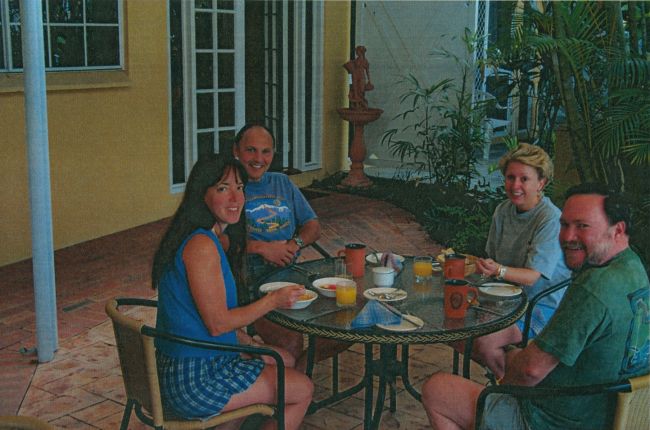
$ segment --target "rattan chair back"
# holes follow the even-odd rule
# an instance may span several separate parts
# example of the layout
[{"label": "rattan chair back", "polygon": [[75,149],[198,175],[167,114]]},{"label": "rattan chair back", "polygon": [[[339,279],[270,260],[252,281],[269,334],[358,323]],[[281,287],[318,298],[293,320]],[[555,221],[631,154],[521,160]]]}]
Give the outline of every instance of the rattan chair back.
[{"label": "rattan chair back", "polygon": [[614,430],[637,429],[650,429],[650,375],[644,375],[630,379],[630,392],[619,392],[617,395],[617,401],[616,412],[614,422]]}]

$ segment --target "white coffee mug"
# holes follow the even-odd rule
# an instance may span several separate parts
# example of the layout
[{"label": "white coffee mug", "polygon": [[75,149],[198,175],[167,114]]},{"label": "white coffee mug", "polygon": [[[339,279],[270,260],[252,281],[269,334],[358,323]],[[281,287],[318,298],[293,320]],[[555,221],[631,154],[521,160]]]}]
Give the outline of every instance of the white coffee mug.
[{"label": "white coffee mug", "polygon": [[395,276],[395,270],[391,267],[376,267],[372,269],[373,275],[373,280],[374,284],[378,287],[390,287],[393,285]]}]

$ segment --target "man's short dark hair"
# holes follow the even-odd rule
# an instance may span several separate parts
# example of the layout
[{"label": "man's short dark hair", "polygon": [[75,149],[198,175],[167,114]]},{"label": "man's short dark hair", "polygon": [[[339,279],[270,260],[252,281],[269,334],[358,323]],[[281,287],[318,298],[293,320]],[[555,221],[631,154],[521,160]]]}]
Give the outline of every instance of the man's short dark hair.
[{"label": "man's short dark hair", "polygon": [[240,142],[243,138],[246,132],[250,129],[256,127],[262,128],[268,132],[272,139],[273,148],[275,151],[275,137],[272,132],[264,123],[260,122],[250,122],[243,126],[238,132],[235,137],[234,141],[235,145],[239,145]]},{"label": "man's short dark hair", "polygon": [[593,194],[599,195],[604,197],[604,210],[610,226],[622,221],[626,224],[626,232],[629,232],[632,227],[632,221],[630,205],[627,202],[623,194],[601,183],[593,183],[583,183],[572,187],[567,190],[565,194],[565,200],[574,195]]}]

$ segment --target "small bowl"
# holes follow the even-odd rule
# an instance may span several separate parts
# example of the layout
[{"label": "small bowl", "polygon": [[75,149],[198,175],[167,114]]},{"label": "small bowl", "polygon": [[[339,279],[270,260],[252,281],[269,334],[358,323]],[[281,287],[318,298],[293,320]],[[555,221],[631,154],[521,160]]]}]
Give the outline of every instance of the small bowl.
[{"label": "small bowl", "polygon": [[305,290],[305,292],[302,297],[293,304],[290,309],[301,309],[305,308],[311,304],[318,296],[319,295],[315,292],[310,290]]},{"label": "small bowl", "polygon": [[[372,253],[367,255],[366,257],[366,261],[371,265],[375,265],[375,266],[380,264],[383,257],[384,253],[380,252],[375,252],[377,253]],[[404,257],[398,254],[393,254],[396,259],[401,263],[404,263],[405,259]]]},{"label": "small bowl", "polygon": [[327,277],[325,278],[321,278],[313,281],[312,286],[323,296],[332,298],[336,297],[336,285],[356,285],[355,281],[349,279],[336,277]]}]

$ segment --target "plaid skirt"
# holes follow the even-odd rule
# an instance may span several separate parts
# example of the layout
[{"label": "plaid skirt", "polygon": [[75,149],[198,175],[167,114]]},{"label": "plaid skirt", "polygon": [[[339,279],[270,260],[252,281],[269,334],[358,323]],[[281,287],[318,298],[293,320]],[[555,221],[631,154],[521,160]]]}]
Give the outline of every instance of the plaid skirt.
[{"label": "plaid skirt", "polygon": [[172,358],[158,351],[156,354],[160,385],[164,409],[178,416],[190,419],[197,418],[207,418],[219,414],[233,395],[245,391],[256,381],[264,366],[264,362],[259,359],[244,359],[237,355],[227,355],[210,358]]}]

